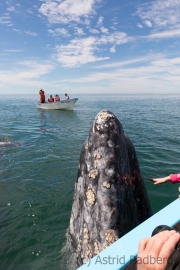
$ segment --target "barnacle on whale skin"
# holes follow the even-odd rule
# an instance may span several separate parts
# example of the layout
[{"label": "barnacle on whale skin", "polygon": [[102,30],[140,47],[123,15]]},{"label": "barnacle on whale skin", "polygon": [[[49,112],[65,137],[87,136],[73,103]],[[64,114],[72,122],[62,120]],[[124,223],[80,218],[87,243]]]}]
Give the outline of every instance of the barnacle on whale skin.
[{"label": "barnacle on whale skin", "polygon": [[88,150],[88,144],[86,144],[85,147],[86,150]]},{"label": "barnacle on whale skin", "polygon": [[102,157],[100,153],[96,152],[94,154],[94,158],[97,159],[101,159],[101,157]]},{"label": "barnacle on whale skin", "polygon": [[95,160],[94,163],[94,168],[97,169],[98,161],[99,160]]},{"label": "barnacle on whale skin", "polygon": [[108,229],[110,230],[107,230],[105,234],[106,238],[106,240],[104,248],[106,248],[112,244],[116,241],[117,241],[118,238],[116,236],[114,230]]},{"label": "barnacle on whale skin", "polygon": [[85,245],[88,244],[89,238],[89,233],[88,232],[84,234],[84,243]]},{"label": "barnacle on whale skin", "polygon": [[87,245],[86,248],[86,256],[90,258],[92,258],[92,253],[89,245]]},{"label": "barnacle on whale skin", "polygon": [[96,255],[100,253],[100,246],[98,242],[96,241],[94,244],[94,254]]},{"label": "barnacle on whale skin", "polygon": [[105,188],[110,189],[111,186],[110,183],[109,183],[105,181],[104,183],[103,181],[103,187],[107,187]]},{"label": "barnacle on whale skin", "polygon": [[98,171],[97,170],[94,170],[90,171],[90,172],[88,176],[93,179],[95,179],[98,174]]},{"label": "barnacle on whale skin", "polygon": [[91,184],[90,186],[89,184],[88,189],[86,193],[87,200],[90,205],[94,205],[96,197],[95,199],[95,192],[94,192]]},{"label": "barnacle on whale skin", "polygon": [[106,120],[108,118],[109,114],[107,112],[103,112],[99,114],[99,116],[102,120]]}]

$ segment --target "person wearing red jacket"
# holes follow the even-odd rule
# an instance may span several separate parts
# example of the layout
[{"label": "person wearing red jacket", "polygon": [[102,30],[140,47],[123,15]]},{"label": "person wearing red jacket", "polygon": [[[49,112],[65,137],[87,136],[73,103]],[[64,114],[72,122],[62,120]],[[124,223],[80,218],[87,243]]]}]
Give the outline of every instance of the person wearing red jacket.
[{"label": "person wearing red jacket", "polygon": [[60,99],[59,95],[56,95],[55,98],[55,102],[60,101]]},{"label": "person wearing red jacket", "polygon": [[39,92],[40,96],[40,103],[45,103],[46,102],[45,99],[45,94],[44,90],[41,89]]},{"label": "person wearing red jacket", "polygon": [[54,102],[54,99],[51,94],[48,100],[49,103]]}]

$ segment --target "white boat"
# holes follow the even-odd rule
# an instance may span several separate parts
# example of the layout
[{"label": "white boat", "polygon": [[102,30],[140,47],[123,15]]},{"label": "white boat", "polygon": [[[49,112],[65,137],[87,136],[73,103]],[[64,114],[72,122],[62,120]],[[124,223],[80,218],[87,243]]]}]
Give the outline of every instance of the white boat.
[{"label": "white boat", "polygon": [[78,99],[79,98],[73,98],[75,99],[71,99],[60,101],[48,103],[39,103],[37,104],[37,108],[44,109],[60,110],[62,109],[63,110],[73,110],[74,105]]}]

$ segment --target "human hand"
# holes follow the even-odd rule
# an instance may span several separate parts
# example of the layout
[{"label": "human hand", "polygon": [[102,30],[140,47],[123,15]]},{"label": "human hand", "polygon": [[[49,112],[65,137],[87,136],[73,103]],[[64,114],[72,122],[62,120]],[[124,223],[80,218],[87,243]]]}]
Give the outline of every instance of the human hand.
[{"label": "human hand", "polygon": [[171,181],[170,176],[166,176],[168,177],[158,178],[149,178],[147,179],[153,182],[154,182],[155,186],[157,184],[161,184],[166,182]]},{"label": "human hand", "polygon": [[150,238],[146,238],[141,240],[139,245],[137,259],[137,270],[163,270],[165,269],[168,262],[168,258],[170,257],[171,253],[175,248],[177,244],[180,239],[180,234],[173,230],[170,231],[164,231],[157,234]]}]

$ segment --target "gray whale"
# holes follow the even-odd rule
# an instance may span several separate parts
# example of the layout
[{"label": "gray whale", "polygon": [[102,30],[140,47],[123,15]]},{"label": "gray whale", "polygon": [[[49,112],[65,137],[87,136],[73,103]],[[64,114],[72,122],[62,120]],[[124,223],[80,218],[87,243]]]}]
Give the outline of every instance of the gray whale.
[{"label": "gray whale", "polygon": [[0,148],[6,148],[17,147],[22,146],[27,144],[28,143],[20,142],[13,142],[9,140],[6,138],[0,137]]},{"label": "gray whale", "polygon": [[82,148],[79,165],[77,179],[75,186],[74,196],[70,221],[68,232],[73,246],[76,251],[77,257],[77,265],[80,266],[128,232],[151,216],[152,213],[145,186],[141,174],[135,150],[131,141],[125,133],[121,124],[114,114],[107,110],[103,110],[96,116],[91,128],[89,135]]},{"label": "gray whale", "polygon": [[9,145],[11,143],[8,139],[0,137],[0,147],[5,147]]}]

